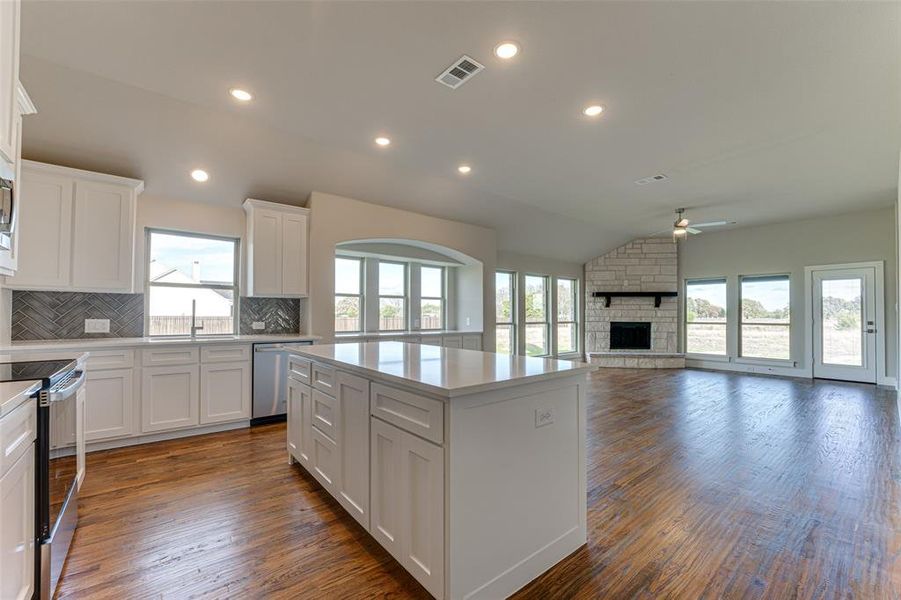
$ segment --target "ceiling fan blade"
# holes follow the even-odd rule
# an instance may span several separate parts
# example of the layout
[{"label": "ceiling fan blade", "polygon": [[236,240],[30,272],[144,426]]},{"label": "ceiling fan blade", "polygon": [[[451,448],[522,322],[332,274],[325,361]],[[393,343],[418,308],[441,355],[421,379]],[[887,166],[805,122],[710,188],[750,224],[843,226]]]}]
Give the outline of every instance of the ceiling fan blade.
[{"label": "ceiling fan blade", "polygon": [[702,231],[698,229],[696,229],[692,227],[685,227],[686,231],[691,234],[695,234],[694,235],[702,233]]},{"label": "ceiling fan blade", "polygon": [[728,221],[722,220],[724,221],[717,221],[701,223],[694,224],[693,227],[697,228],[708,227],[715,227],[727,225],[735,224],[735,221]]}]

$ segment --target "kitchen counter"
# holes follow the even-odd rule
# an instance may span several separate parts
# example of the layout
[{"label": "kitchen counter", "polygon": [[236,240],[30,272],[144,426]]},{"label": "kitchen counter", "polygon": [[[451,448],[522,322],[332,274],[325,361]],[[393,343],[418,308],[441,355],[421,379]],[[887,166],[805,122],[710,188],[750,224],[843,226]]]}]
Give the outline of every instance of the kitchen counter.
[{"label": "kitchen counter", "polygon": [[30,381],[0,382],[0,418],[8,414],[29,398],[29,397],[40,388],[41,381],[37,380]]},{"label": "kitchen counter", "polygon": [[89,350],[93,348],[135,347],[148,346],[223,344],[296,342],[301,341],[318,341],[321,336],[302,334],[252,334],[250,335],[218,336],[200,336],[193,338],[188,336],[162,337],[93,338],[83,339],[39,340],[13,341],[10,345],[0,348],[0,353],[14,353],[34,351],[38,352],[62,350]]},{"label": "kitchen counter", "polygon": [[287,351],[364,376],[372,376],[444,398],[449,398],[500,389],[550,379],[586,373],[597,368],[586,363],[562,360],[501,354],[392,341],[388,342],[355,342],[308,346],[286,346]]},{"label": "kitchen counter", "polygon": [[339,333],[335,334],[335,340],[356,340],[361,338],[398,337],[432,336],[451,335],[461,335],[474,334],[481,335],[484,333],[479,330],[471,330],[467,331],[461,330],[411,330],[409,331],[379,331],[371,332]]}]

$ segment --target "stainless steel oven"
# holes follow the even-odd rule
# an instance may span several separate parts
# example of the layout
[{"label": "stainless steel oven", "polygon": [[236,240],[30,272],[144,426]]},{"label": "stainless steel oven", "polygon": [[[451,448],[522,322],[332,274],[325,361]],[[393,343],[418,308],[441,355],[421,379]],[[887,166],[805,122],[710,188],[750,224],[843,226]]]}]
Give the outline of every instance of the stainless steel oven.
[{"label": "stainless steel oven", "polygon": [[0,166],[0,249],[5,250],[11,250],[13,230],[15,226],[14,210],[16,210],[16,188],[14,180],[15,173],[11,165],[4,163]]}]

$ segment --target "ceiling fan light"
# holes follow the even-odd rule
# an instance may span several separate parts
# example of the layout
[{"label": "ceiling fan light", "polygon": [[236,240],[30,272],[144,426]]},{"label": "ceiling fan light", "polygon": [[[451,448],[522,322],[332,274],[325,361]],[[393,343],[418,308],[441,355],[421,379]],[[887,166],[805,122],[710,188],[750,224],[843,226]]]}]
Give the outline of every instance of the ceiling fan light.
[{"label": "ceiling fan light", "polygon": [[681,228],[685,228],[689,225],[689,221],[687,218],[681,217],[675,222],[674,227]]},{"label": "ceiling fan light", "polygon": [[677,240],[686,238],[688,234],[687,229],[684,227],[675,226],[673,230],[673,238]]}]

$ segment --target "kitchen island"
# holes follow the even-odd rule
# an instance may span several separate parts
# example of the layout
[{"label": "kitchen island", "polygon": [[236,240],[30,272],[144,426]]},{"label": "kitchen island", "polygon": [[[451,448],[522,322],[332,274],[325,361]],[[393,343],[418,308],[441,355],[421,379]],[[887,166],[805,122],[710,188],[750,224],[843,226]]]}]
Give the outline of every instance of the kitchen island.
[{"label": "kitchen island", "polygon": [[395,342],[374,342],[288,347],[288,462],[299,462],[338,502],[436,598],[505,598],[586,543],[585,389],[589,364]]}]

